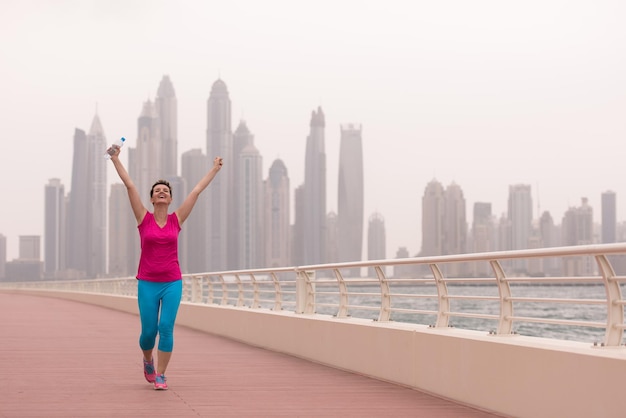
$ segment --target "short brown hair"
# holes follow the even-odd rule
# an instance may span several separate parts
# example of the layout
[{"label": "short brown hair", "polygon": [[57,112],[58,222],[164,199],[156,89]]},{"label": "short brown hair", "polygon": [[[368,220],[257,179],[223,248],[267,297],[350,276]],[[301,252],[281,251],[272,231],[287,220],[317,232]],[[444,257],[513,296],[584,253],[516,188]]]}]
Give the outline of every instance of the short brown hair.
[{"label": "short brown hair", "polygon": [[152,199],[154,188],[154,187],[160,184],[167,186],[169,190],[170,196],[171,197],[173,197],[172,190],[172,188],[169,182],[165,180],[161,179],[158,179],[152,186],[150,192],[150,196]]}]

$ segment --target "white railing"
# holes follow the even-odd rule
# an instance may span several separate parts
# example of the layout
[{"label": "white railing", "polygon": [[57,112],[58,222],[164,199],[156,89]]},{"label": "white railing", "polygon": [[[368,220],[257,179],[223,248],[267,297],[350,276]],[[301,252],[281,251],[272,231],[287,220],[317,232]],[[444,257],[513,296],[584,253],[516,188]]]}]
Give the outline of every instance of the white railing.
[{"label": "white railing", "polygon": [[[301,314],[316,314],[331,315],[337,318],[360,318],[383,322],[392,321],[413,323],[435,328],[456,327],[488,332],[493,335],[523,335],[591,342],[595,345],[611,347],[622,345],[625,325],[622,289],[626,276],[616,276],[612,260],[626,256],[625,243],[413,258],[275,268],[216,272],[184,275],[183,303],[225,305],[253,309],[288,310]],[[132,278],[0,283],[0,289],[40,289],[59,291],[100,293],[136,297],[136,280]],[[515,276],[506,272],[515,265],[518,269],[520,261],[527,263],[559,263],[565,266],[577,266],[592,273],[583,276],[543,277]],[[460,271],[481,271],[480,275],[460,277]],[[365,270],[373,270],[373,277],[361,276]]]}]

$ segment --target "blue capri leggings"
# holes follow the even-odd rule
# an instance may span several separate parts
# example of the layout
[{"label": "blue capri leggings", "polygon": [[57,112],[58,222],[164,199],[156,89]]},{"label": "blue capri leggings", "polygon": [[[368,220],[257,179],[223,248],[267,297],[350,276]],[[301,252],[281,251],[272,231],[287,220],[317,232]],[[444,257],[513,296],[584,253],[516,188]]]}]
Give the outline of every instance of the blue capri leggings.
[{"label": "blue capri leggings", "polygon": [[170,282],[153,282],[142,280],[138,280],[138,302],[141,324],[141,334],[139,340],[139,344],[142,350],[149,350],[154,348],[158,332],[159,336],[158,350],[165,352],[172,352],[173,348],[173,334],[175,321],[182,295],[182,280],[178,280]]}]

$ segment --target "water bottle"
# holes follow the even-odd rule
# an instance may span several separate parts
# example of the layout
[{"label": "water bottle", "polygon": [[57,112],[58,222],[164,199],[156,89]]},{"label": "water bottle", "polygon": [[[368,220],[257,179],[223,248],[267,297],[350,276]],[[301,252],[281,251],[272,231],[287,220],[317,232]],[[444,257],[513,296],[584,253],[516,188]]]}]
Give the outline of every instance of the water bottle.
[{"label": "water bottle", "polygon": [[119,148],[121,148],[123,146],[125,139],[126,138],[122,137],[120,139],[115,141],[111,146],[110,152],[108,149],[107,151],[104,155],[104,158],[109,159],[111,158],[111,155],[113,155],[114,149]]}]

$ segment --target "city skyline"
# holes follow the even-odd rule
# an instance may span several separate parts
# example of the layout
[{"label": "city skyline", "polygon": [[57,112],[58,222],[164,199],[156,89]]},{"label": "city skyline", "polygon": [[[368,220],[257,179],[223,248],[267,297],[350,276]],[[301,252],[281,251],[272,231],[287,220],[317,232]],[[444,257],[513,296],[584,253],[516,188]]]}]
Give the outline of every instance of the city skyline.
[{"label": "city skyline", "polygon": [[[364,219],[378,211],[385,219],[388,257],[394,257],[398,247],[407,247],[411,256],[421,251],[421,199],[427,184],[435,178],[446,187],[454,181],[463,189],[468,209],[476,202],[492,202],[494,215],[506,214],[509,185],[530,184],[535,220],[547,209],[559,224],[566,210],[588,197],[596,224],[600,221],[602,192],[616,191],[618,222],[626,220],[619,143],[626,135],[623,116],[626,111],[625,57],[618,52],[626,37],[620,22],[626,7],[618,2],[579,3],[575,2],[525,3],[523,7],[490,2],[469,5],[447,1],[445,6],[401,1],[388,8],[367,2],[324,3],[302,13],[289,3],[218,5],[207,11],[200,3],[146,2],[57,2],[54,6],[36,1],[35,11],[19,2],[2,5],[2,36],[16,41],[4,45],[0,79],[6,96],[1,105],[5,151],[0,156],[7,198],[0,214],[0,233],[7,237],[7,259],[17,258],[19,235],[43,235],[43,194],[49,179],[59,178],[68,192],[71,181],[72,136],[75,128],[88,130],[95,113],[99,116],[108,143],[124,135],[134,147],[137,140],[136,121],[146,100],[156,100],[156,88],[163,75],[170,76],[178,101],[178,155],[195,148],[206,150],[206,105],[213,82],[222,78],[229,87],[233,108],[232,131],[244,119],[264,160],[262,175],[266,179],[271,162],[280,157],[286,164],[292,189],[303,183],[305,146],[311,109],[322,107],[326,118],[327,211],[336,212],[340,125],[352,123],[362,125],[364,168]],[[115,173],[108,170],[107,194]],[[228,22],[241,24],[236,34]],[[159,31],[167,22],[172,31]]]}]

